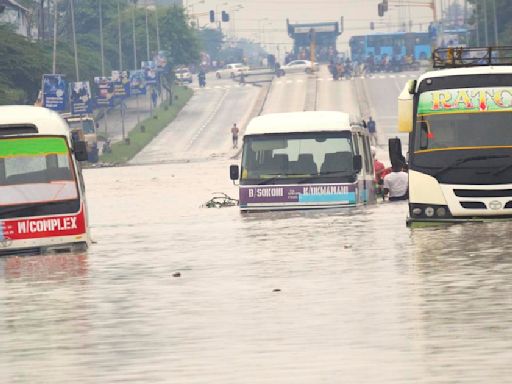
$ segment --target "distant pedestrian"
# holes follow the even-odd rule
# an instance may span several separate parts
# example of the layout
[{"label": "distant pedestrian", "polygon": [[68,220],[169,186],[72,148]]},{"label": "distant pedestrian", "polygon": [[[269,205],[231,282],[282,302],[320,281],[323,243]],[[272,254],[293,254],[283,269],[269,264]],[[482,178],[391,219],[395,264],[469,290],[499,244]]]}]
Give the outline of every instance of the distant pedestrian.
[{"label": "distant pedestrian", "polygon": [[151,98],[153,105],[154,109],[155,108],[157,107],[158,95],[158,94],[155,88],[153,88],[151,94]]},{"label": "distant pedestrian", "polygon": [[234,149],[238,147],[238,143],[239,129],[236,124],[237,123],[234,123],[232,128],[231,129],[232,136],[233,146]]},{"label": "distant pedestrian", "polygon": [[367,128],[370,135],[371,144],[373,145],[377,145],[376,126],[376,124],[370,115],[368,122],[367,123]]}]

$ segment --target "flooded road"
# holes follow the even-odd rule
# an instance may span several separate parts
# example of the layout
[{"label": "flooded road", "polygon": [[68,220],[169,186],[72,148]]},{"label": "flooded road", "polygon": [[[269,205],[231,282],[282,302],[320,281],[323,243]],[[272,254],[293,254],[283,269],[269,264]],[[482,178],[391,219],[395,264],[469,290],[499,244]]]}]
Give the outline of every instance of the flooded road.
[{"label": "flooded road", "polygon": [[[406,203],[383,203],[359,209],[240,214],[237,208],[209,209],[201,207],[216,191],[238,196],[227,174],[233,152],[228,131],[234,117],[241,123],[258,91],[218,83],[217,88],[197,91],[186,111],[136,158],[139,163],[160,164],[85,170],[91,228],[95,242],[87,253],[0,258],[0,383],[177,383],[181,384],[300,383],[505,383],[512,377],[512,238],[512,223],[471,224],[410,230],[405,227]],[[361,80],[384,139],[394,134],[396,96],[407,77],[380,76]],[[268,97],[266,112],[301,110],[313,104],[304,94],[312,79],[299,74],[276,81]],[[318,109],[357,112],[359,106],[353,94],[355,81],[330,81],[323,71],[316,79]],[[386,154],[384,145],[377,152]]]},{"label": "flooded road", "polygon": [[91,170],[85,172],[94,243],[87,254],[0,259],[0,383],[135,382],[168,383],[489,383],[504,383],[512,377],[512,263],[510,257],[512,223],[474,224],[415,230],[405,228],[406,204],[389,203],[361,209],[270,213],[241,215],[237,208],[209,209],[200,207],[218,190],[236,196],[236,191],[227,178],[227,160]]}]

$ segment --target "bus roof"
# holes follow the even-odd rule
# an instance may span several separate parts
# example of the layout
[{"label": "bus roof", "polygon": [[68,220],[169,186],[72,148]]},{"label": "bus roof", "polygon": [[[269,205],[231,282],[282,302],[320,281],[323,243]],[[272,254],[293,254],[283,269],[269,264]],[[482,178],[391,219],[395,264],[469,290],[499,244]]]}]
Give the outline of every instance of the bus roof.
[{"label": "bus roof", "polygon": [[352,130],[349,113],[330,111],[308,111],[304,112],[278,113],[260,116],[253,119],[249,124],[244,135],[255,135],[277,133],[301,133],[308,132],[337,131]]},{"label": "bus roof", "polygon": [[35,125],[38,131],[38,134],[45,135],[52,135],[67,136],[69,139],[69,129],[67,123],[61,118],[59,114],[47,108],[24,105],[18,105],[14,106],[0,106],[0,130],[4,127],[16,125]]},{"label": "bus roof", "polygon": [[446,69],[442,69],[423,73],[419,78],[417,83],[417,87],[419,87],[419,84],[424,80],[428,78],[433,78],[455,76],[470,76],[474,75],[497,74],[512,74],[512,66],[476,66],[474,67],[452,68]]}]

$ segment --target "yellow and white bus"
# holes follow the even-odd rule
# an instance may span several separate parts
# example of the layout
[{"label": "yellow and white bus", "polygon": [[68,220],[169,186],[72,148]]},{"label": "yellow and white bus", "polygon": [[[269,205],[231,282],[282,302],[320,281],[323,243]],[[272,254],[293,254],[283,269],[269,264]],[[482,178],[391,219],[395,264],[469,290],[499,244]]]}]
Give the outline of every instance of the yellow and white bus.
[{"label": "yellow and white bus", "polygon": [[[486,220],[512,218],[512,48],[456,48],[438,49],[434,54],[434,67],[440,69],[425,73],[416,80],[409,82],[399,97],[399,131],[409,133],[408,163],[409,167],[409,211],[408,224],[448,222],[482,221]],[[400,139],[390,139],[390,156],[392,163],[402,159]]]},{"label": "yellow and white bus", "polygon": [[0,106],[0,254],[36,253],[87,248],[90,242],[87,220],[85,190],[79,162],[87,159],[86,146],[85,142],[72,143],[68,124],[56,113],[44,108],[28,106]]}]

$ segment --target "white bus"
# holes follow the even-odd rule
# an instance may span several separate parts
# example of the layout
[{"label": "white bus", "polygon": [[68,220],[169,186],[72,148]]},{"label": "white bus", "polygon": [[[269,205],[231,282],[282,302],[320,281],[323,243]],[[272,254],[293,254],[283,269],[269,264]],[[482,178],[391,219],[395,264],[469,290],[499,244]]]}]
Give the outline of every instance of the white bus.
[{"label": "white bus", "polygon": [[230,167],[230,176],[233,181],[239,180],[240,207],[241,211],[326,208],[354,206],[376,202],[373,162],[370,148],[368,131],[359,124],[351,122],[348,114],[341,112],[295,112],[291,113],[270,114],[254,118],[249,124],[244,135],[241,170],[237,164]]},{"label": "white bus", "polygon": [[[408,224],[416,226],[423,223],[480,221],[494,219],[512,218],[512,49],[449,48],[437,50],[434,54],[434,65],[438,70],[425,73],[416,80],[409,82],[399,98],[399,131],[409,133],[408,163],[409,167],[409,211]],[[400,139],[390,139],[390,157],[392,162],[401,161]]]},{"label": "white bus", "polygon": [[44,108],[27,106],[0,106],[0,254],[36,253],[87,248],[90,242],[87,220],[85,192],[80,166],[77,161],[87,160],[85,141],[72,144],[68,125],[58,114]]}]

